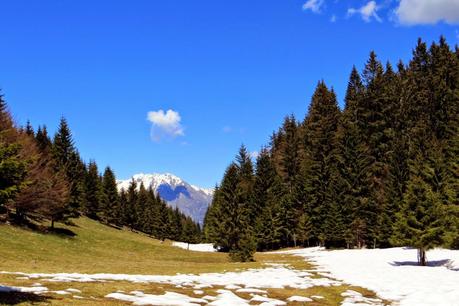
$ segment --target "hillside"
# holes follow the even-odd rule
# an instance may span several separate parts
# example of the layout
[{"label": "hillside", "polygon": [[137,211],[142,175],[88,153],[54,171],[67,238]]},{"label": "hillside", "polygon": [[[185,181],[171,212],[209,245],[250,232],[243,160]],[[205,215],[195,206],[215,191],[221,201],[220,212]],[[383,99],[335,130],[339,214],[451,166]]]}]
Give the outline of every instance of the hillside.
[{"label": "hillside", "polygon": [[[143,234],[135,233],[129,230],[120,230],[103,225],[87,218],[80,218],[75,220],[75,226],[57,225],[61,228],[74,232],[75,236],[51,234],[44,234],[4,224],[0,225],[0,270],[28,272],[51,272],[74,271],[82,273],[96,273],[100,272],[146,274],[193,273],[210,272],[228,270],[240,265],[229,263],[225,254],[215,253],[203,254],[205,253],[191,252],[173,247],[167,242],[162,243]],[[181,264],[177,265],[178,260]]]}]

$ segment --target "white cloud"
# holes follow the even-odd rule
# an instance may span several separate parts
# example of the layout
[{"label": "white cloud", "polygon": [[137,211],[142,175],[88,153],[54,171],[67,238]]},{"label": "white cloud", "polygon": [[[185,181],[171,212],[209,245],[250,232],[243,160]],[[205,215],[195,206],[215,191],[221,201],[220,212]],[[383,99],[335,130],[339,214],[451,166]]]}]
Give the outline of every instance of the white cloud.
[{"label": "white cloud", "polygon": [[338,20],[337,19],[336,15],[333,14],[330,19],[330,22],[334,23]]},{"label": "white cloud", "polygon": [[174,138],[178,136],[184,136],[184,130],[181,124],[181,117],[179,113],[175,111],[170,109],[165,112],[161,109],[157,111],[151,111],[147,113],[147,118],[152,124],[151,132],[151,136],[154,141],[159,141],[164,138]]},{"label": "white cloud", "polygon": [[377,15],[377,12],[380,8],[375,1],[369,1],[368,3],[361,7],[357,9],[355,8],[349,8],[347,12],[348,16],[351,16],[355,14],[360,14],[362,18],[365,22],[370,22],[373,17],[376,21],[381,22],[381,18]]},{"label": "white cloud", "polygon": [[314,13],[320,13],[321,11],[321,9],[324,3],[324,0],[308,0],[307,2],[303,4],[303,10],[310,10]]},{"label": "white cloud", "polygon": [[443,21],[450,24],[459,24],[459,0],[400,0],[399,6],[395,9],[395,13],[400,23],[405,25],[428,24],[434,24]]},{"label": "white cloud", "polygon": [[259,154],[259,152],[257,151],[252,151],[250,154],[250,156],[254,159],[258,158]]}]

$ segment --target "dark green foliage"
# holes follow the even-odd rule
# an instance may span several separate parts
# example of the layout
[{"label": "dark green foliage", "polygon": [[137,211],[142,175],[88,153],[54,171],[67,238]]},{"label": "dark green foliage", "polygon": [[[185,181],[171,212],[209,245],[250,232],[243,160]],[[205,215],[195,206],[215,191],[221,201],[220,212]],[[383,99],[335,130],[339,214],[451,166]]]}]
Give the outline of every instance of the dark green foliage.
[{"label": "dark green foliage", "polygon": [[42,126],[39,126],[35,137],[37,144],[38,147],[40,151],[49,151],[49,153],[51,153],[52,147],[52,142],[48,134],[46,126],[40,127]]},{"label": "dark green foliage", "polygon": [[182,241],[190,243],[199,243],[201,240],[201,230],[199,225],[195,223],[192,219],[186,216],[176,208],[169,207],[153,190],[150,186],[148,190],[142,183],[139,185],[132,179],[127,191],[121,190],[117,201],[119,211],[113,211],[114,207],[105,212],[106,217],[113,214],[116,221],[114,223],[120,226],[126,226],[134,230],[142,232],[161,240],[169,239],[177,241]]},{"label": "dark green foliage", "polygon": [[66,217],[78,217],[85,206],[85,166],[76,150],[68,124],[65,118],[61,118],[59,129],[54,137],[53,146],[53,157],[56,161],[56,171],[64,171],[70,186],[69,198],[66,209]]},{"label": "dark green foliage", "polygon": [[120,218],[121,209],[120,206],[120,196],[117,189],[116,179],[114,173],[110,167],[106,167],[104,172],[102,181],[103,189],[102,205],[103,214],[103,218],[107,223],[121,225]]},{"label": "dark green foliage", "polygon": [[0,208],[1,208],[18,193],[22,185],[25,178],[26,172],[26,163],[21,159],[19,155],[20,147],[16,144],[6,144],[0,141]]},{"label": "dark green foliage", "polygon": [[256,165],[256,171],[254,191],[254,207],[256,211],[255,227],[255,231],[257,238],[259,250],[273,249],[280,244],[282,233],[286,231],[282,227],[280,211],[280,206],[277,200],[281,196],[282,188],[282,183],[280,178],[276,172],[268,149],[263,148],[258,155]]},{"label": "dark green foliage", "polygon": [[135,228],[136,226],[137,221],[136,216],[136,207],[138,194],[137,191],[137,184],[133,179],[130,184],[126,193],[126,200],[123,212],[123,224],[131,228]]},{"label": "dark green foliage", "polygon": [[301,142],[302,131],[293,115],[291,115],[285,118],[282,126],[277,133],[272,136],[271,143],[271,158],[281,184],[281,190],[278,190],[277,203],[278,213],[280,225],[278,231],[283,246],[296,245],[296,240],[295,231],[297,224],[298,217],[303,211],[303,195],[301,183],[302,150],[302,140]]},{"label": "dark green foliage", "polygon": [[[317,87],[312,99],[308,114],[303,125],[304,132],[305,154],[303,165],[303,182],[305,190],[304,212],[310,216],[315,237],[327,237],[327,241],[333,244],[339,244],[343,239],[342,235],[340,205],[337,201],[336,180],[338,173],[336,166],[338,160],[336,151],[335,136],[339,124],[340,113],[334,92],[329,90],[323,82],[320,82]],[[333,229],[329,228],[333,225]]]},{"label": "dark green foliage", "polygon": [[207,240],[211,241],[218,249],[229,252],[232,260],[239,261],[249,261],[253,259],[253,255],[257,246],[255,238],[254,227],[257,214],[257,204],[254,198],[254,187],[255,179],[253,171],[253,165],[249,155],[245,147],[242,145],[236,158],[236,162],[231,164],[226,171],[221,186],[215,190],[214,198],[206,218],[205,232]]},{"label": "dark green foliage", "polygon": [[17,139],[17,132],[13,125],[10,113],[8,111],[6,103],[3,99],[3,97],[0,93],[0,211],[4,209],[4,207],[20,190],[24,183],[24,180],[26,176],[26,161],[21,154],[21,146]]},{"label": "dark green foliage", "polygon": [[85,192],[86,196],[85,205],[85,214],[89,217],[95,220],[101,220],[102,216],[103,205],[104,196],[102,183],[98,169],[97,164],[93,161],[89,161],[85,182]]},{"label": "dark green foliage", "polygon": [[[245,195],[247,203],[254,201],[253,210],[258,217],[252,220],[258,250],[265,250],[300,244],[324,245],[328,247],[386,247],[403,244],[419,248],[420,263],[425,264],[425,250],[437,246],[459,248],[459,54],[457,47],[453,52],[443,37],[429,47],[420,39],[407,66],[400,61],[395,72],[390,63],[383,66],[372,51],[361,75],[354,66],[350,75],[343,112],[339,110],[334,92],[321,81],[317,86],[304,122],[298,124],[293,116],[287,117],[278,131],[272,135],[270,147],[262,150],[257,161],[252,197]],[[233,163],[227,170],[221,185],[216,190],[214,201],[207,214],[204,229],[207,239],[230,251],[231,241],[251,241],[233,231],[225,231],[236,220],[246,216],[237,204],[238,167]]]},{"label": "dark green foliage", "polygon": [[395,231],[392,239],[394,243],[402,245],[409,245],[418,248],[420,256],[420,263],[425,266],[425,251],[434,247],[442,244],[445,233],[445,227],[444,227],[446,207],[442,202],[442,198],[447,195],[447,191],[440,189],[444,180],[444,170],[440,169],[442,165],[437,159],[438,155],[434,152],[430,152],[430,156],[426,156],[421,151],[412,163],[410,179],[407,184],[407,190],[404,195],[402,208],[398,215],[398,220],[395,227]]}]

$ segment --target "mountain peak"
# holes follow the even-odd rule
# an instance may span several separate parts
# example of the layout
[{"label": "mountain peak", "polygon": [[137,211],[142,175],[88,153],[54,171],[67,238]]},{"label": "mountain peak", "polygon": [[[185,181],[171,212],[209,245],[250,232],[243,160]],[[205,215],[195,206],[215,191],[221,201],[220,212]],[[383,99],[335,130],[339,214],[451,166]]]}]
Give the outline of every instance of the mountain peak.
[{"label": "mountain peak", "polygon": [[118,189],[122,189],[127,190],[132,180],[136,181],[138,188],[142,182],[146,188],[152,188],[164,200],[172,207],[176,207],[185,214],[189,216],[196,221],[202,224],[206,211],[212,200],[213,194],[213,189],[202,188],[188,183],[175,175],[170,173],[152,173],[150,174],[142,173],[134,174],[131,179],[117,181]]}]

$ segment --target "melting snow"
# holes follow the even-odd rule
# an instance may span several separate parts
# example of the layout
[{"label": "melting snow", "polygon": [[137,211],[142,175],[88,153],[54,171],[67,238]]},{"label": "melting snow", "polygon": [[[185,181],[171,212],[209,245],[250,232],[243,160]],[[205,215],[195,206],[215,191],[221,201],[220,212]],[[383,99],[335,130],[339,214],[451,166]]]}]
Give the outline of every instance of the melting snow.
[{"label": "melting snow", "polygon": [[[140,283],[162,283],[175,285],[177,287],[191,286],[195,289],[200,289],[205,287],[220,286],[228,288],[235,288],[242,285],[248,288],[282,288],[289,287],[299,289],[305,289],[316,286],[327,286],[340,285],[340,282],[326,278],[310,278],[303,271],[295,270],[280,266],[261,269],[251,269],[237,272],[215,273],[206,273],[197,275],[191,274],[179,274],[170,276],[164,275],[140,275],[118,274],[88,274],[68,273],[46,274],[34,273],[36,274],[24,274],[33,279],[38,278],[53,282],[95,282],[118,281],[126,281]],[[22,275],[24,273],[17,273]]]},{"label": "melting snow", "polygon": [[186,295],[181,294],[172,292],[166,292],[165,294],[161,295],[144,294],[143,292],[138,291],[134,291],[129,294],[117,293],[112,293],[105,296],[106,298],[110,298],[124,301],[133,303],[136,305],[154,305],[163,306],[161,305],[170,306],[200,306],[200,303],[207,303],[207,301],[203,299],[193,298]]},{"label": "melting snow", "polygon": [[301,296],[292,296],[287,299],[290,302],[312,302],[313,300],[307,297]]},{"label": "melting snow", "polygon": [[353,290],[347,290],[347,291],[341,294],[345,298],[341,304],[341,306],[364,305],[383,305],[381,299],[367,298],[365,297],[360,293]]},{"label": "melting snow", "polygon": [[344,281],[352,285],[364,287],[374,291],[382,298],[390,300],[399,301],[402,306],[408,305],[413,306],[421,305],[425,306],[450,305],[458,305],[459,297],[459,251],[439,249],[431,250],[426,254],[430,265],[426,267],[416,266],[417,251],[408,248],[374,249],[352,250],[339,250],[329,251],[319,248],[308,248],[306,249],[283,251],[287,253],[302,256],[318,264],[320,269],[329,271],[331,276]]},{"label": "melting snow", "polygon": [[262,306],[263,305],[281,306],[286,305],[286,302],[279,300],[266,297],[258,295],[254,295],[251,300],[251,301],[256,302],[263,302]]}]

